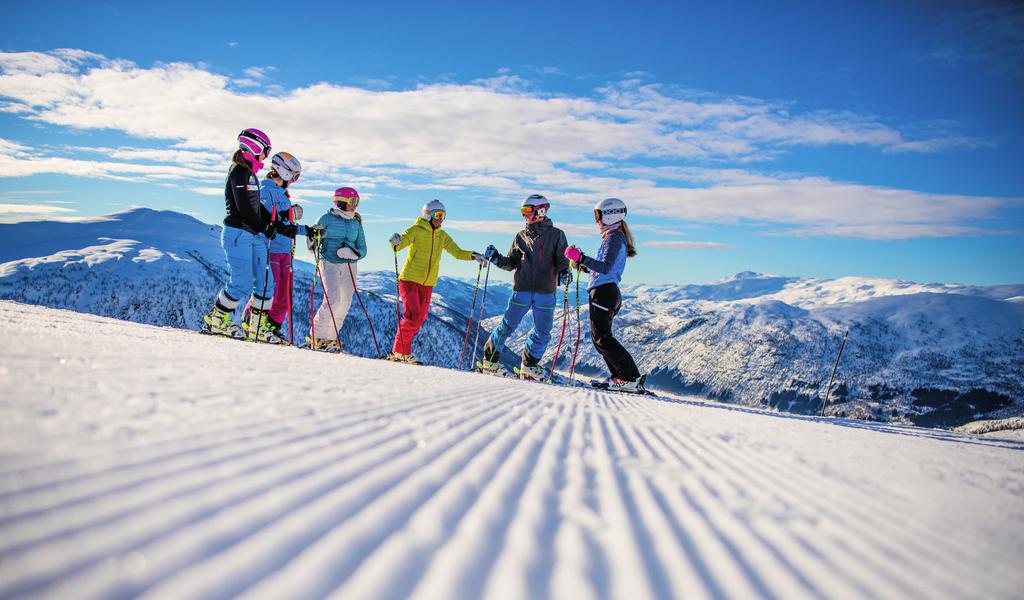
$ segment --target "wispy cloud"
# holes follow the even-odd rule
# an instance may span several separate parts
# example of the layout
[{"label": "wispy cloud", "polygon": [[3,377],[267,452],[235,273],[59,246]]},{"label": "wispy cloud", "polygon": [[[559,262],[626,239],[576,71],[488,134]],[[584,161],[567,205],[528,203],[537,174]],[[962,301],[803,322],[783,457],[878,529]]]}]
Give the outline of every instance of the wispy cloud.
[{"label": "wispy cloud", "polygon": [[701,241],[667,240],[665,241],[652,241],[642,242],[640,246],[659,248],[686,250],[727,250],[734,247],[733,245],[715,242]]},{"label": "wispy cloud", "polygon": [[47,203],[45,204],[28,204],[0,203],[0,222],[5,223],[10,223],[34,220],[60,218],[76,212],[75,210]]},{"label": "wispy cloud", "polygon": [[947,12],[940,17],[935,39],[943,41],[923,51],[907,54],[910,60],[921,62],[935,62],[951,68],[978,66],[994,74],[1011,79],[1024,78],[1024,4],[1014,0],[999,1],[971,4],[967,7]]},{"label": "wispy cloud", "polygon": [[[0,97],[8,101],[4,109],[34,121],[81,130],[115,129],[145,141],[146,148],[91,148],[37,149],[0,139],[0,177],[55,173],[138,181],[187,181],[190,188],[209,191],[223,175],[223,162],[239,129],[256,124],[270,133],[275,147],[297,154],[305,165],[304,185],[332,188],[341,182],[370,187],[383,185],[410,190],[465,190],[485,198],[519,197],[524,189],[541,191],[570,206],[591,206],[599,197],[616,196],[629,200],[631,214],[652,215],[681,222],[752,223],[779,225],[779,232],[857,237],[913,237],[970,234],[985,227],[964,221],[993,219],[1017,201],[990,197],[933,194],[832,181],[828,178],[721,166],[771,158],[796,147],[867,146],[886,152],[936,152],[991,143],[957,133],[955,123],[897,128],[874,117],[840,110],[800,112],[790,104],[745,97],[729,97],[657,84],[644,72],[581,95],[572,96],[547,93],[507,69],[494,77],[469,83],[431,83],[404,90],[381,90],[321,83],[288,90],[239,90],[237,81],[196,64],[174,63],[144,67],[82,51],[62,50],[49,53],[0,53]],[[480,222],[449,226],[477,226],[504,233],[518,231],[519,223]],[[271,67],[250,67],[244,74],[253,81],[268,81]]]}]

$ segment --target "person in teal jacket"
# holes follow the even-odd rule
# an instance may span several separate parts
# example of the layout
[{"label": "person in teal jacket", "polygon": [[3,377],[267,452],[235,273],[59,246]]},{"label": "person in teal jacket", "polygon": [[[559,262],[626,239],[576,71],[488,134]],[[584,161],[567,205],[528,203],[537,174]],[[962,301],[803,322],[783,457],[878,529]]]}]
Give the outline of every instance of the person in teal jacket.
[{"label": "person in teal jacket", "polygon": [[333,201],[334,206],[318,220],[317,225],[323,228],[322,234],[311,233],[308,238],[311,250],[318,252],[320,259],[320,274],[323,280],[324,298],[313,319],[309,342],[314,349],[335,352],[341,351],[338,333],[349,310],[356,287],[357,262],[366,256],[367,248],[360,215],[356,211],[359,201],[358,191],[350,187],[341,187],[335,190]]}]

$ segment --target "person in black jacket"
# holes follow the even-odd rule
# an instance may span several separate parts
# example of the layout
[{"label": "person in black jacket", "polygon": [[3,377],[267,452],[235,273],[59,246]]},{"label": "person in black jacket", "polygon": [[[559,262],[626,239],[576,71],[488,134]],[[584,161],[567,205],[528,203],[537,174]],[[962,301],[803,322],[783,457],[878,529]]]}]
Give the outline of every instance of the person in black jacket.
[{"label": "person in black jacket", "polygon": [[510,375],[499,362],[500,352],[504,339],[514,331],[527,312],[532,311],[534,327],[523,350],[519,376],[525,379],[544,379],[545,373],[539,364],[550,340],[555,308],[555,292],[559,284],[564,284],[570,280],[569,261],[564,257],[567,241],[564,232],[554,227],[547,215],[551,203],[543,195],[533,194],[521,203],[521,212],[526,222],[525,228],[516,235],[507,256],[502,256],[493,245],[488,247],[483,256],[501,269],[514,272],[514,291],[501,323],[492,333],[485,344],[484,355],[480,365],[482,372],[506,376]]},{"label": "person in black jacket", "polygon": [[[204,316],[203,332],[243,339],[247,331],[231,319],[232,314],[246,296],[250,296],[250,329],[258,340],[275,342],[272,328],[264,324],[266,311],[271,305],[274,285],[267,277],[266,261],[269,241],[284,227],[278,226],[260,199],[260,182],[256,175],[261,169],[271,150],[270,138],[259,129],[246,129],[238,135],[239,148],[233,156],[225,184],[225,199],[226,215],[224,219],[221,240],[227,260],[229,272],[229,281],[217,296],[209,313]],[[295,236],[295,226],[291,225],[290,235]],[[264,297],[265,289],[270,297]]]}]

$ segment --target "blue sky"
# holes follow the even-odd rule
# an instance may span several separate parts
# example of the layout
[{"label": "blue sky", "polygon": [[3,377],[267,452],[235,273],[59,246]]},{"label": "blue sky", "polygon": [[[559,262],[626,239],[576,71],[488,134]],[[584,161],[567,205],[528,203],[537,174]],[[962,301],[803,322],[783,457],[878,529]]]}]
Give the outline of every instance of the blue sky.
[{"label": "blue sky", "polygon": [[[363,269],[391,268],[386,237],[411,222],[423,202],[436,197],[448,205],[450,234],[465,247],[507,246],[520,224],[517,209],[520,199],[538,191],[553,200],[551,216],[585,252],[599,244],[589,208],[604,196],[625,199],[641,251],[626,272],[627,283],[699,283],[746,270],[817,277],[864,276],[984,284],[1024,282],[1024,9],[1018,3],[862,2],[816,7],[796,2],[753,8],[743,3],[408,3],[211,5],[181,2],[151,8],[117,4],[24,6],[7,15],[0,57],[0,221],[87,217],[142,206],[180,210],[212,223],[223,217],[223,174],[238,130],[257,126],[270,134],[276,151],[289,150],[304,162],[304,175],[292,192],[314,217],[327,208],[331,189],[346,184],[360,189],[371,250]],[[476,273],[472,265],[448,259],[444,272],[464,276]]]}]

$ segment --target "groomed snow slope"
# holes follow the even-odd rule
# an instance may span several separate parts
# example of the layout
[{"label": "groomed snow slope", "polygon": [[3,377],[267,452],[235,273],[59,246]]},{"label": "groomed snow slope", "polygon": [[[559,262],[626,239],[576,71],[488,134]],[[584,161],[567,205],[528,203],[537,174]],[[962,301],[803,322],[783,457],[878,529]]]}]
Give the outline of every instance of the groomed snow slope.
[{"label": "groomed snow slope", "polygon": [[689,400],[655,399],[495,379],[473,374],[243,343],[70,312],[0,301],[0,597],[105,598],[322,598],[412,597],[423,598],[758,598],[1018,598],[1024,583],[1019,561],[1024,549],[1024,443],[954,433],[840,420],[820,420]]}]

